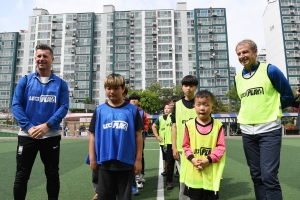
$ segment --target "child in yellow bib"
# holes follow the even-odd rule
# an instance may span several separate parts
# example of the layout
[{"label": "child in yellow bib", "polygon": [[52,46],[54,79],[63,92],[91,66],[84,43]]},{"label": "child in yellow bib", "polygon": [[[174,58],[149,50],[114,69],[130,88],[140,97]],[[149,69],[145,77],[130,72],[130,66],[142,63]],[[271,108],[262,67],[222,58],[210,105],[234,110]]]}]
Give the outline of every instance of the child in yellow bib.
[{"label": "child in yellow bib", "polygon": [[226,147],[225,143],[224,130],[222,124],[219,120],[211,118],[211,113],[214,109],[215,99],[214,95],[210,92],[206,90],[203,90],[196,93],[194,100],[194,108],[197,113],[197,117],[185,123],[185,129],[182,147],[185,154],[182,158],[181,162],[185,169],[181,170],[180,181],[185,184],[184,194],[194,200],[205,200],[212,199],[210,200],[218,199],[218,194],[226,157],[225,151]]}]

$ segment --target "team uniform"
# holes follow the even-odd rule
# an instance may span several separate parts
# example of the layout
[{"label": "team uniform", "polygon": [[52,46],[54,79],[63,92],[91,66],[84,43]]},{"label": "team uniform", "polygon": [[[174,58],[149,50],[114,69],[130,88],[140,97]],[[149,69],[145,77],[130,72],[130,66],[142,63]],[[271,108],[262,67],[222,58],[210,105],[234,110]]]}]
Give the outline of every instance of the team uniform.
[{"label": "team uniform", "polygon": [[[21,78],[16,88],[12,103],[12,112],[19,124],[20,128],[18,135],[17,164],[17,168],[14,186],[14,194],[15,198],[21,199],[25,198],[27,190],[27,185],[37,153],[40,152],[40,155],[45,167],[45,172],[47,179],[47,190],[49,198],[57,199],[58,197],[60,187],[59,174],[59,158],[61,134],[60,131],[60,123],[67,113],[69,105],[69,96],[67,83],[52,73],[49,78],[45,77],[40,77],[38,73],[36,72]],[[49,131],[40,139],[34,139],[27,131],[34,126],[46,123],[47,121],[52,125]]]},{"label": "team uniform", "polygon": [[167,146],[172,144],[171,139],[171,126],[172,122],[171,121],[170,114],[168,115],[163,115],[158,118],[154,123],[155,124],[159,127],[158,131],[158,135],[164,140],[162,142],[158,142],[159,146],[160,145],[163,157],[163,160],[166,160],[167,154]]},{"label": "team uniform", "polygon": [[[282,136],[281,131],[281,123],[282,109],[290,105],[293,100],[293,94],[287,80],[281,71],[274,65],[258,62],[258,64],[251,67],[251,71],[243,70],[237,74],[235,78],[237,93],[241,101],[241,107],[237,119],[242,131],[243,145],[246,158],[249,167],[252,180],[254,184],[255,193],[257,199],[282,199],[281,187],[278,178],[278,173],[280,161],[280,156]],[[255,108],[255,112],[253,112],[253,108]]]},{"label": "team uniform", "polygon": [[[179,153],[180,157],[182,157],[183,150],[182,147],[184,132],[185,123],[191,119],[193,119],[198,116],[193,106],[194,102],[194,99],[193,99],[189,101],[185,100],[184,97],[182,99],[176,102],[172,111],[172,123],[176,123],[177,131],[177,133],[176,146]],[[167,177],[172,175],[173,177],[174,171],[174,164],[172,167],[172,163],[168,163],[168,166]],[[184,199],[185,197],[183,196],[184,184],[180,181],[180,186],[179,199]],[[178,174],[181,174],[181,167],[182,167],[180,162],[176,161],[177,167],[180,173]],[[185,166],[183,166],[183,169],[185,169]]]},{"label": "team uniform", "polygon": [[93,115],[89,129],[89,131],[95,134],[95,156],[98,166],[99,164],[98,177],[98,198],[103,199],[110,199],[115,198],[115,194],[122,194],[118,199],[131,199],[131,190],[134,173],[134,165],[136,157],[136,131],[143,130],[143,124],[137,107],[126,102],[124,104],[118,107],[111,107],[107,102],[97,107]]},{"label": "team uniform", "polygon": [[[224,168],[226,159],[225,146],[224,129],[221,122],[216,119],[212,119],[209,124],[203,125],[197,122],[195,118],[186,123],[185,134],[184,136],[183,147],[185,154],[181,159],[181,167],[180,182],[184,182],[185,186],[184,194],[194,200],[218,199],[218,193],[220,185],[220,182]],[[210,164],[204,167],[205,168],[201,171],[196,168],[191,161],[194,158],[207,158],[210,162]]]}]

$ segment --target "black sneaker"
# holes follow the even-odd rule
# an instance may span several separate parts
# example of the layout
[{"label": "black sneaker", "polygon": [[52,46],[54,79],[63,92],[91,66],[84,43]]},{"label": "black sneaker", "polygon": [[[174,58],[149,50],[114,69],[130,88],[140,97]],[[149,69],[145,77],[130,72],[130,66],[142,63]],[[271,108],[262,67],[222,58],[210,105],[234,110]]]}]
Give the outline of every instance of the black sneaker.
[{"label": "black sneaker", "polygon": [[165,171],[161,173],[162,176],[166,176],[167,174],[167,172]]},{"label": "black sneaker", "polygon": [[166,185],[166,189],[169,190],[173,189],[174,187],[172,183],[173,182],[167,182]]}]

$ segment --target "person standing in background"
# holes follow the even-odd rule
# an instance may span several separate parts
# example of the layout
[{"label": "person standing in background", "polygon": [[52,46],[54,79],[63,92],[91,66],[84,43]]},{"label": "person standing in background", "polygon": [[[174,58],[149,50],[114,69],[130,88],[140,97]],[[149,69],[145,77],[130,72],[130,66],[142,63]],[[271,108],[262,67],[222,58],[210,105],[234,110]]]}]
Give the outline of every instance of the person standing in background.
[{"label": "person standing in background", "polygon": [[166,176],[167,174],[167,163],[166,158],[167,148],[167,144],[171,144],[171,119],[169,113],[170,115],[170,108],[169,104],[165,104],[164,109],[164,115],[160,116],[159,117],[153,124],[152,127],[153,135],[154,133],[155,137],[159,143],[160,147],[161,147],[162,157],[162,158],[164,162],[164,172],[161,173],[162,176]]},{"label": "person standing in background", "polygon": [[44,169],[47,181],[47,187],[48,199],[54,200],[58,199],[60,189],[59,170],[60,140],[61,140],[60,123],[67,113],[69,108],[69,95],[67,83],[51,72],[51,66],[54,60],[53,51],[47,44],[40,44],[36,46],[35,64],[36,62],[36,72],[25,76],[21,78],[17,85],[12,102],[12,112],[19,124],[20,128],[18,135],[18,143],[16,159],[17,163],[17,167],[14,185],[14,199],[21,200],[25,200],[28,182],[35,159],[38,152],[40,153],[40,157],[44,165]]},{"label": "person standing in background", "polygon": [[124,101],[124,94],[125,81],[124,77],[119,74],[110,74],[105,79],[104,84],[106,95],[109,100],[105,103],[98,106],[95,111],[92,118],[89,129],[90,134],[89,151],[90,168],[98,172],[98,200],[107,199],[116,199],[116,195],[119,200],[126,200],[131,199],[132,193],[132,183],[134,175],[139,174],[141,170],[142,148],[142,134],[143,124],[137,107],[130,104]]},{"label": "person standing in background", "polygon": [[254,41],[247,39],[238,43],[235,50],[239,61],[245,68],[235,76],[235,83],[238,95],[241,101],[241,107],[237,119],[241,129],[244,150],[254,187],[256,199],[263,199],[282,200],[282,193],[278,175],[280,161],[281,141],[282,143],[281,124],[282,110],[290,105],[294,98],[291,88],[288,81],[280,70],[275,66],[271,64],[261,63],[257,61],[257,46]]},{"label": "person standing in background", "polygon": [[181,162],[186,164],[186,168],[180,175],[185,185],[184,194],[192,199],[211,200],[218,199],[221,179],[225,165],[226,155],[225,150],[226,148],[223,124],[218,119],[214,119],[210,116],[215,107],[216,100],[213,94],[206,90],[202,90],[197,92],[194,99],[194,107],[197,113],[197,117],[185,123],[185,130],[183,144],[182,146],[184,151],[185,156],[182,156]]},{"label": "person standing in background", "polygon": [[[184,128],[185,124],[188,120],[193,119],[197,116],[197,114],[194,108],[194,96],[198,86],[198,79],[194,76],[188,75],[183,78],[181,83],[184,96],[180,100],[176,102],[173,108],[171,117],[172,123],[172,146],[173,156],[176,161],[177,167],[181,175],[181,170],[185,170],[185,166],[181,166],[180,158],[183,154],[183,150],[182,145],[184,133]],[[183,200],[190,199],[184,195],[184,184],[180,176],[180,183],[179,200]]]},{"label": "person standing in background", "polygon": [[299,130],[299,134],[300,132],[300,114],[299,116],[300,110],[299,108],[300,104],[299,98],[300,96],[300,84],[298,84],[295,93],[296,91],[296,97],[295,95],[294,100],[291,104],[292,107],[296,110],[297,110],[298,114],[296,121],[296,123],[295,130]]},{"label": "person standing in background", "polygon": [[[131,104],[137,106],[138,109],[144,125],[144,128],[142,133],[143,143],[143,150],[145,146],[146,135],[147,130],[148,132],[149,124],[149,120],[148,120],[146,112],[140,107],[139,106],[140,100],[140,96],[136,94],[131,94],[129,98]],[[135,180],[136,178],[136,183],[138,188],[143,188],[143,183],[147,182],[146,181],[144,177],[145,173],[145,166],[144,153],[142,150],[142,169],[140,174],[136,175]]]}]

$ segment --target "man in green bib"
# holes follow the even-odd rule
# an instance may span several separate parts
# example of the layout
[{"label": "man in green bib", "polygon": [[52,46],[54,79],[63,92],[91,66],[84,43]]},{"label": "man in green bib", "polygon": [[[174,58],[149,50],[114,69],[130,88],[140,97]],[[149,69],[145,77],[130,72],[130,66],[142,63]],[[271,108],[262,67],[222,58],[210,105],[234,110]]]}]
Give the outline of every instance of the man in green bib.
[{"label": "man in green bib", "polygon": [[257,54],[257,45],[251,40],[243,40],[237,44],[236,51],[239,61],[245,68],[235,76],[235,82],[238,95],[241,101],[241,107],[237,118],[242,132],[243,144],[245,154],[248,165],[250,168],[250,172],[254,187],[256,199],[262,200],[266,199],[275,200],[282,200],[282,193],[280,184],[277,176],[279,168],[281,144],[281,123],[282,109],[289,106],[293,99],[293,94],[289,83],[281,71],[275,66],[271,64],[261,63],[256,60]]}]

